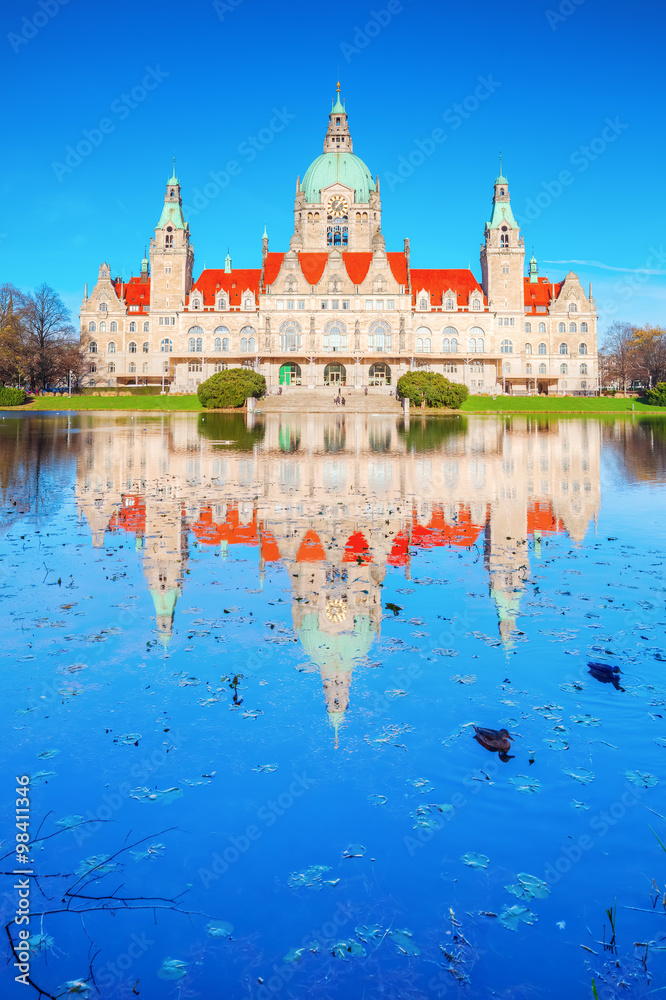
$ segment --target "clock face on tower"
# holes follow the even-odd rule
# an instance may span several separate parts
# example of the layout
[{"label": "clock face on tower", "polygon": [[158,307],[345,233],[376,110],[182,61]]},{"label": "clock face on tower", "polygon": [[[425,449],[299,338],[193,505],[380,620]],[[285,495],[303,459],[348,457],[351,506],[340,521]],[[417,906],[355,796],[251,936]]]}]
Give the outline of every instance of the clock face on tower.
[{"label": "clock face on tower", "polygon": [[329,200],[328,207],[328,215],[335,217],[340,217],[346,215],[348,212],[348,202],[343,196],[334,196]]}]

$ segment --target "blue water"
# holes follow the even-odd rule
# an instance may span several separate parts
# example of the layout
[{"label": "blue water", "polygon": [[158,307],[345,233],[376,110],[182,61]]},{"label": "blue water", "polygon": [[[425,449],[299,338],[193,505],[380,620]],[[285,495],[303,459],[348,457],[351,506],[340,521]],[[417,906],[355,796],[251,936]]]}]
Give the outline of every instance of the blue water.
[{"label": "blue water", "polygon": [[[31,978],[47,995],[258,998],[592,997],[592,977],[600,997],[645,996],[666,985],[664,893],[666,801],[664,506],[666,429],[660,420],[457,418],[403,424],[385,416],[268,415],[252,429],[237,416],[5,415],[0,422],[0,591],[5,653],[1,682],[3,872],[14,872],[14,777],[30,776]],[[474,741],[472,725],[508,729],[514,738],[508,761]],[[3,926],[17,911],[16,877],[6,874],[0,896]],[[26,994],[7,946],[2,996]],[[593,677],[588,661],[620,667],[615,685]],[[615,941],[606,909],[615,906]]]}]

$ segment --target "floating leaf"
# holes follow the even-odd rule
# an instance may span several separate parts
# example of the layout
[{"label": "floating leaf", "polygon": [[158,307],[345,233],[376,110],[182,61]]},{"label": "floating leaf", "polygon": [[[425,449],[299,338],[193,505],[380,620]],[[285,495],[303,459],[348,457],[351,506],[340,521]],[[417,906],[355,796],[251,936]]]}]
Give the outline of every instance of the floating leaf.
[{"label": "floating leaf", "polygon": [[408,929],[390,931],[387,936],[395,945],[400,953],[410,956],[416,956],[420,954],[420,949],[412,942],[412,934]]},{"label": "floating leaf", "polygon": [[543,899],[550,895],[550,890],[546,882],[534,876],[526,874],[518,874],[518,884],[505,887],[507,891],[518,897],[527,901],[533,898]]},{"label": "floating leaf", "polygon": [[347,960],[349,956],[357,956],[362,957],[366,955],[365,947],[352,938],[351,939],[339,941],[332,946],[331,952],[334,957],[340,958]]},{"label": "floating leaf", "polygon": [[482,854],[477,854],[473,852],[469,852],[460,857],[464,864],[474,869],[487,869],[489,862],[489,858]]},{"label": "floating leaf", "polygon": [[182,789],[175,787],[163,790],[153,790],[143,787],[130,791],[130,796],[140,801],[155,802],[159,802],[163,805],[169,804],[183,795]]},{"label": "floating leaf", "polygon": [[464,685],[471,685],[476,683],[477,679],[475,675],[453,675],[450,679],[454,682]]},{"label": "floating leaf", "polygon": [[84,979],[76,979],[78,980],[67,981],[62,988],[63,988],[66,994],[75,994],[87,996],[90,992],[90,988]]},{"label": "floating leaf", "polygon": [[84,817],[77,814],[71,814],[55,822],[55,825],[63,829],[69,829],[79,825],[84,822]]},{"label": "floating leaf", "polygon": [[377,793],[373,793],[367,796],[367,800],[371,805],[378,806],[384,805],[387,801],[387,797],[383,795]]},{"label": "floating leaf", "polygon": [[26,942],[32,954],[37,954],[42,951],[51,950],[54,945],[54,940],[52,936],[42,933],[37,933],[27,938]]},{"label": "floating leaf", "polygon": [[158,977],[164,980],[170,980],[174,981],[183,979],[187,973],[187,963],[177,959],[166,958],[157,973]]},{"label": "floating leaf", "polygon": [[564,740],[560,738],[544,738],[543,742],[547,743],[550,750],[560,751],[569,749],[569,744]]},{"label": "floating leaf", "polygon": [[162,856],[161,852],[165,851],[165,845],[161,844],[152,844],[147,849],[140,851],[130,851],[130,853],[136,862],[144,860],[148,860],[153,861]]},{"label": "floating leaf", "polygon": [[658,783],[658,778],[651,774],[646,772],[641,772],[637,771],[626,771],[625,775],[627,779],[636,785],[644,788],[653,787]]},{"label": "floating leaf", "polygon": [[39,771],[32,775],[31,782],[33,785],[45,782],[50,778],[56,776],[56,772],[52,771]]},{"label": "floating leaf", "polygon": [[597,726],[601,725],[601,720],[587,713],[578,715],[570,716],[571,721],[577,724],[588,726]]},{"label": "floating leaf", "polygon": [[222,922],[212,922],[207,925],[207,934],[212,938],[230,938],[234,929],[232,923]]},{"label": "floating leaf", "polygon": [[381,938],[383,934],[383,930],[381,925],[359,925],[355,930],[357,937],[362,941],[367,943]]},{"label": "floating leaf", "polygon": [[321,880],[324,873],[331,870],[330,866],[320,865],[318,866],[311,866],[301,872],[297,872],[291,873],[288,882],[289,887],[294,888],[312,888],[321,889],[323,884]]},{"label": "floating leaf", "polygon": [[278,769],[278,764],[261,764],[263,765],[258,765],[251,769],[252,771],[266,773],[272,773]]},{"label": "floating leaf", "polygon": [[114,737],[113,742],[119,745],[127,745],[136,744],[141,738],[141,734],[125,734]]},{"label": "floating leaf", "polygon": [[343,858],[361,858],[366,854],[367,850],[363,845],[357,844],[350,844],[343,852]]},{"label": "floating leaf", "polygon": [[197,686],[201,683],[200,679],[193,676],[189,677],[185,677],[178,681],[178,687],[193,686]]},{"label": "floating leaf", "polygon": [[506,928],[513,931],[517,930],[520,922],[522,921],[529,924],[533,924],[537,920],[537,916],[526,907],[518,904],[510,907],[505,905],[503,911],[499,914],[498,921]]},{"label": "floating leaf", "polygon": [[575,799],[571,799],[570,805],[574,808],[578,809],[589,810],[589,806],[583,802]]},{"label": "floating leaf", "polygon": [[60,753],[60,750],[56,749],[48,749],[41,752],[37,755],[38,759],[52,759]]},{"label": "floating leaf", "polygon": [[517,776],[509,778],[509,782],[515,785],[518,791],[532,794],[537,792],[540,788],[540,782],[535,778],[522,775],[517,775]]},{"label": "floating leaf", "polygon": [[301,960],[305,950],[303,947],[298,949],[292,948],[282,960],[286,963],[295,963]]},{"label": "floating leaf", "polygon": [[109,860],[109,856],[104,854],[92,856],[82,861],[75,871],[76,875],[83,876],[92,872],[97,876],[106,874],[118,866],[114,863],[106,864]]},{"label": "floating leaf", "polygon": [[402,697],[406,696],[407,692],[401,689],[391,689],[393,690],[388,690],[384,692],[386,696],[394,698],[395,697]]},{"label": "floating leaf", "polygon": [[454,657],[459,655],[459,651],[454,649],[438,648],[434,648],[432,651],[434,654],[445,657]]},{"label": "floating leaf", "polygon": [[595,776],[593,772],[586,768],[579,767],[579,768],[564,769],[563,772],[582,784],[587,784],[594,780]]}]

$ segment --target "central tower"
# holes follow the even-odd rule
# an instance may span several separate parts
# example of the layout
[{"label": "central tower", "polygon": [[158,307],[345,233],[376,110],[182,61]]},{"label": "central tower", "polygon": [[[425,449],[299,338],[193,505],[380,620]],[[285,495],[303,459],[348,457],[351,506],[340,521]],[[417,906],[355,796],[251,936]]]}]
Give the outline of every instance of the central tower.
[{"label": "central tower", "polygon": [[378,180],[374,180],[366,164],[353,153],[353,144],[349,129],[346,108],[340,97],[340,83],[333,103],[322,153],[308,168],[302,180],[297,179],[294,235],[291,242],[292,249],[312,251],[329,251],[335,248],[340,250],[373,251],[373,236],[381,231],[381,203]]}]

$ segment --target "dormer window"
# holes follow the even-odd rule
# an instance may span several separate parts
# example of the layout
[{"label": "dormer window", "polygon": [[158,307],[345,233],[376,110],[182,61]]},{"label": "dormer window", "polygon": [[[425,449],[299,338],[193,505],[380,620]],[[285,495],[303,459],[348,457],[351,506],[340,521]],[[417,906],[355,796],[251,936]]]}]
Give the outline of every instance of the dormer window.
[{"label": "dormer window", "polygon": [[428,303],[427,299],[423,298],[421,298],[419,304],[419,308],[422,310],[427,310],[428,308]]},{"label": "dormer window", "polygon": [[473,310],[479,310],[480,308],[480,301],[476,299],[474,299],[472,303],[472,306]]},{"label": "dormer window", "polygon": [[105,302],[101,302],[99,306],[99,311],[102,312],[106,312],[108,311],[108,307],[106,303]]},{"label": "dormer window", "polygon": [[193,300],[193,309],[195,310],[199,310],[200,308],[200,303],[198,299]]},{"label": "dormer window", "polygon": [[455,301],[451,298],[447,298],[445,304],[445,308],[449,311],[454,310],[455,306]]},{"label": "dormer window", "polygon": [[218,307],[221,311],[226,309],[226,301],[224,298],[220,298],[218,302]]},{"label": "dormer window", "polygon": [[252,307],[252,303],[251,299],[247,298],[246,298],[244,302],[244,308],[249,311]]}]

